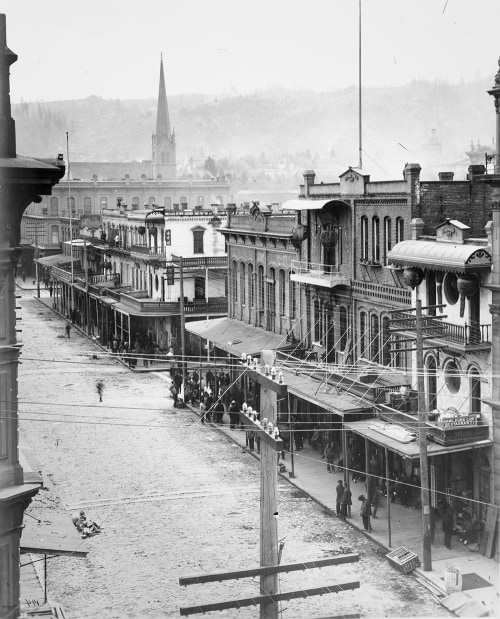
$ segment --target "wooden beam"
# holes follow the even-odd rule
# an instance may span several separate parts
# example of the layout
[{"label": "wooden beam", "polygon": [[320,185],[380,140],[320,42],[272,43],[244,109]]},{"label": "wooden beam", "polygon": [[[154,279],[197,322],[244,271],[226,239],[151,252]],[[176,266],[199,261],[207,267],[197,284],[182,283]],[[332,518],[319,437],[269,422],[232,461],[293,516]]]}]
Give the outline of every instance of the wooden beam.
[{"label": "wooden beam", "polygon": [[287,385],[284,383],[279,383],[277,379],[278,379],[280,368],[278,368],[276,379],[271,378],[271,376],[265,374],[264,368],[260,365],[255,368],[251,366],[241,363],[241,368],[253,381],[258,383],[263,387],[276,393],[278,398],[284,398],[287,394]]},{"label": "wooden beam", "polygon": [[[264,429],[262,425],[249,417],[244,413],[240,411],[240,421],[243,426],[245,426],[245,429],[250,430],[256,432],[261,440],[273,449],[280,452],[284,450],[283,441],[281,438],[275,438],[274,435],[268,434]],[[274,419],[273,426],[274,426],[276,422]]]},{"label": "wooden beam", "polygon": [[312,596],[343,592],[344,591],[356,589],[360,587],[359,581],[349,582],[350,583],[337,584],[305,590],[299,590],[267,596],[263,595],[236,600],[231,600],[227,601],[180,608],[180,612],[181,616],[185,616],[242,607],[247,606],[253,606],[265,603],[268,601],[275,603],[288,600],[300,598],[307,598]]},{"label": "wooden beam", "polygon": [[356,552],[332,557],[310,561],[269,566],[236,571],[222,571],[209,574],[197,574],[189,576],[179,577],[179,583],[182,587],[194,584],[200,584],[208,582],[216,582],[225,580],[252,577],[258,576],[264,574],[281,573],[326,567],[336,565],[340,565],[359,561],[359,556]]}]

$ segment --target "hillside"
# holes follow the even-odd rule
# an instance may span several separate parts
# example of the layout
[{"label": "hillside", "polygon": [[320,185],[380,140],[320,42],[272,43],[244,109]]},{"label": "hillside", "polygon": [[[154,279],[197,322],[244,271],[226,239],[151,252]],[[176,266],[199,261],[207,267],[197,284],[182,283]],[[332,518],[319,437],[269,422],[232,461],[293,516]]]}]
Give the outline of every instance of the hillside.
[{"label": "hillside", "polygon": [[[169,96],[169,112],[176,135],[179,165],[189,158],[201,165],[209,155],[233,168],[239,159],[245,159],[247,167],[264,170],[279,161],[285,174],[293,173],[321,163],[341,169],[357,161],[358,137],[357,89],[353,88],[333,92],[317,93],[302,91],[266,91],[244,96],[218,98],[201,95]],[[483,80],[465,84],[449,84],[442,82],[415,82],[403,87],[366,89],[363,93],[363,146],[368,160],[393,174],[400,174],[401,162],[418,161],[423,157],[422,146],[435,127],[443,146],[443,159],[451,161],[462,159],[472,140],[491,144],[495,121],[493,105],[486,91],[492,85]],[[151,159],[151,138],[156,118],[156,100],[105,100],[94,96],[83,100],[23,103],[13,105],[13,116],[16,121],[18,153],[33,156],[48,156],[66,150],[66,130],[69,134],[72,161],[122,161]]]}]

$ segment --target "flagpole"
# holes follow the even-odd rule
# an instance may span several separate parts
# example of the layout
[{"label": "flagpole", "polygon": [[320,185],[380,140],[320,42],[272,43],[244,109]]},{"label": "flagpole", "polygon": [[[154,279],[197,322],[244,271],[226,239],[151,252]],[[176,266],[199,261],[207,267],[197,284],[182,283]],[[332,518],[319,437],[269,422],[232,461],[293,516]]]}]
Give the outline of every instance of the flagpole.
[{"label": "flagpole", "polygon": [[73,239],[72,214],[71,191],[71,174],[70,169],[69,146],[69,134],[70,133],[66,132],[67,152],[67,164],[68,186],[68,203],[69,209],[70,231],[70,244],[71,266],[71,296],[70,319],[73,309],[74,311],[74,291],[73,287],[74,277],[73,251],[73,247],[72,243]]},{"label": "flagpole", "polygon": [[362,13],[361,8],[362,0],[359,0],[359,30],[358,53],[358,100],[359,114],[358,118],[359,126],[359,163],[358,167],[361,171],[363,167],[362,152],[362,93],[361,89],[362,71],[362,60],[361,62],[362,54]]}]

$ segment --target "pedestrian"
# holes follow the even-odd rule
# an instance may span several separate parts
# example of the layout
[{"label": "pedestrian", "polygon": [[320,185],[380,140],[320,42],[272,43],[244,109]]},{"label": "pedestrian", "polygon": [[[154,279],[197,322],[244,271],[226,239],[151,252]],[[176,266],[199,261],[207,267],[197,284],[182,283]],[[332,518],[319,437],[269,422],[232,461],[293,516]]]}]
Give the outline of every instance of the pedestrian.
[{"label": "pedestrian", "polygon": [[336,510],[337,516],[341,516],[341,505],[344,489],[342,480],[338,480],[336,488]]},{"label": "pedestrian", "polygon": [[363,531],[371,532],[370,518],[371,514],[371,507],[369,502],[364,495],[359,495],[358,499],[361,503],[360,515],[361,515],[363,522]]},{"label": "pedestrian", "polygon": [[249,449],[250,451],[254,451],[255,445],[255,438],[256,434],[255,431],[251,430],[248,433],[248,443]]},{"label": "pedestrian", "polygon": [[66,333],[68,338],[70,338],[70,333],[71,327],[69,323],[67,323],[65,327]]},{"label": "pedestrian", "polygon": [[103,401],[103,397],[104,385],[103,381],[99,380],[96,384],[96,389],[99,396],[99,401],[101,402]]},{"label": "pedestrian", "polygon": [[235,429],[238,427],[239,423],[239,408],[235,400],[232,400],[229,408],[230,424],[230,429]]},{"label": "pedestrian", "polygon": [[221,400],[219,399],[218,399],[214,407],[214,420],[217,425],[219,425],[223,424],[223,417],[225,410],[224,411],[224,406]]},{"label": "pedestrian", "polygon": [[344,520],[348,517],[350,518],[351,516],[352,494],[346,482],[344,482],[344,486],[341,501],[341,515]]},{"label": "pedestrian", "polygon": [[208,369],[205,376],[206,386],[210,388],[210,390],[213,390],[213,382],[214,376],[210,369]]},{"label": "pedestrian", "polygon": [[453,530],[454,525],[453,520],[452,510],[451,505],[447,504],[445,512],[443,516],[442,528],[444,532],[444,544],[447,549],[451,549],[451,538]]},{"label": "pedestrian", "polygon": [[333,442],[328,442],[328,443],[324,451],[324,455],[326,460],[327,467],[327,471],[330,473],[334,472],[335,468],[334,463],[334,447]]},{"label": "pedestrian", "polygon": [[53,294],[53,286],[52,279],[49,284],[49,292],[51,298]]},{"label": "pedestrian", "polygon": [[380,491],[378,487],[374,487],[372,495],[371,506],[372,504],[372,516],[373,518],[377,518],[376,514],[379,506],[380,500]]}]

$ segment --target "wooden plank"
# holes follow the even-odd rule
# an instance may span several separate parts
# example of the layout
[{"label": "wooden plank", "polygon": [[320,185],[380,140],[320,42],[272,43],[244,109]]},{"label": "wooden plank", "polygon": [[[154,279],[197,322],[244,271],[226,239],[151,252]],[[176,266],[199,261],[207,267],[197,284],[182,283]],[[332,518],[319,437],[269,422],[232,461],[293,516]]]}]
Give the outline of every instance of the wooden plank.
[{"label": "wooden plank", "polygon": [[492,558],[494,553],[494,549],[493,545],[498,518],[498,509],[494,506],[488,506],[485,526],[480,545],[480,553],[488,558]]},{"label": "wooden plank", "polygon": [[282,601],[300,598],[307,598],[312,596],[343,592],[344,591],[356,589],[360,587],[359,581],[355,581],[347,583],[330,585],[313,589],[299,590],[283,593],[271,595],[260,595],[248,598],[227,601],[180,608],[180,612],[181,616],[185,616],[242,607],[247,606],[253,606],[268,602],[276,603]]},{"label": "wooden plank", "polygon": [[234,579],[253,577],[266,573],[283,573],[308,569],[312,569],[345,564],[359,561],[359,555],[355,552],[327,558],[297,563],[282,564],[273,566],[260,567],[236,571],[222,571],[209,574],[196,574],[179,578],[179,584],[183,586]]}]

